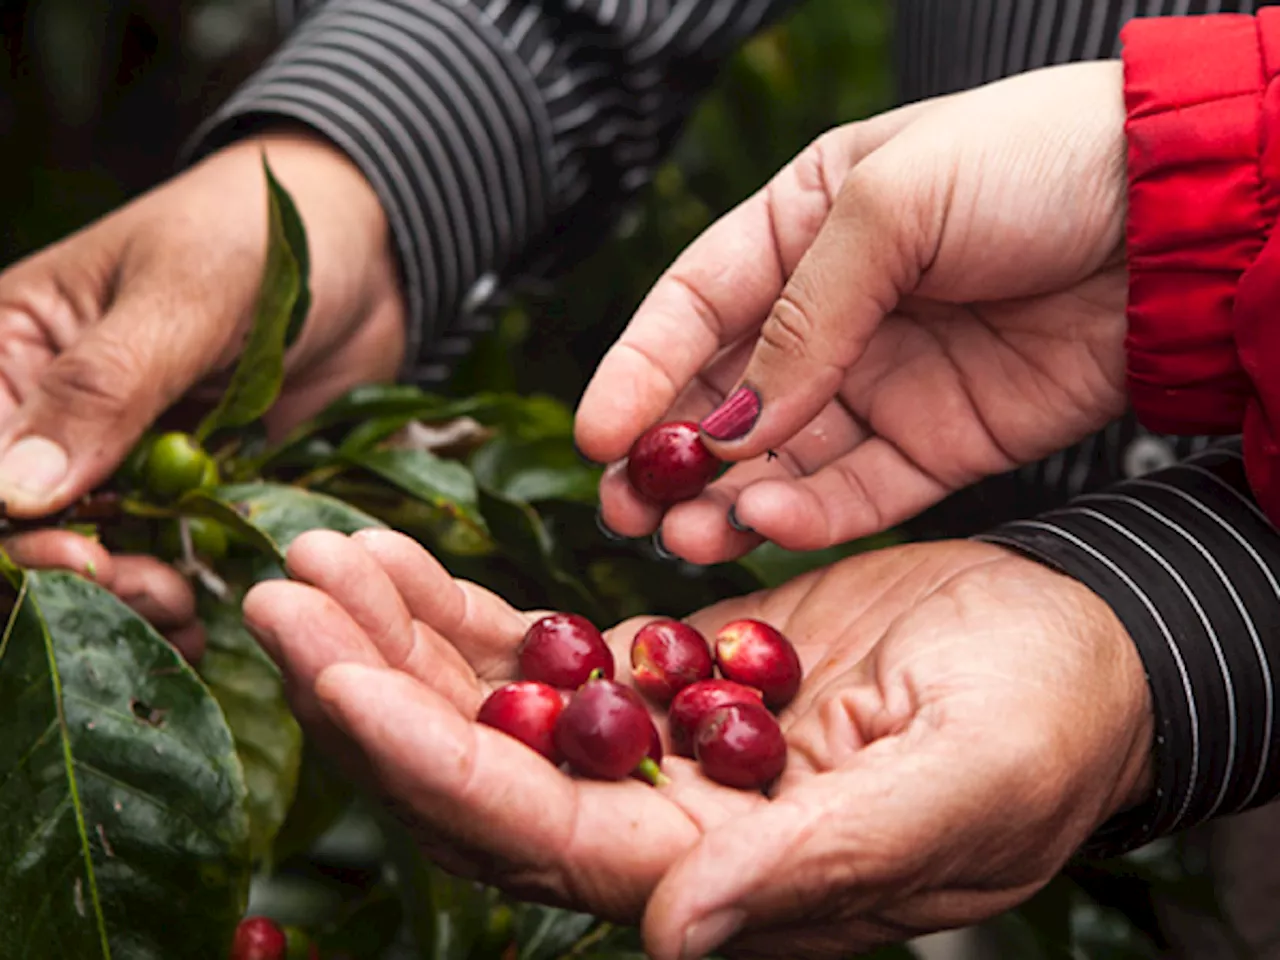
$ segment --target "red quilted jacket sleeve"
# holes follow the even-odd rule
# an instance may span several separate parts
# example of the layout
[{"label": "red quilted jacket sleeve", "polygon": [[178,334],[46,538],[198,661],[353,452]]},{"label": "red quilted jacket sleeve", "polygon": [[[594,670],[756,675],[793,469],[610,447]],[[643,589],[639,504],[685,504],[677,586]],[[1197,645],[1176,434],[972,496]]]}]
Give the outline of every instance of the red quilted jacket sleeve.
[{"label": "red quilted jacket sleeve", "polygon": [[1128,239],[1130,273],[1127,352],[1130,396],[1142,423],[1157,431],[1184,434],[1223,434],[1243,431],[1246,469],[1252,488],[1273,524],[1280,521],[1280,244],[1273,232],[1280,196],[1280,9],[1266,8],[1256,16],[1233,15],[1133,20],[1123,31],[1130,196]]}]

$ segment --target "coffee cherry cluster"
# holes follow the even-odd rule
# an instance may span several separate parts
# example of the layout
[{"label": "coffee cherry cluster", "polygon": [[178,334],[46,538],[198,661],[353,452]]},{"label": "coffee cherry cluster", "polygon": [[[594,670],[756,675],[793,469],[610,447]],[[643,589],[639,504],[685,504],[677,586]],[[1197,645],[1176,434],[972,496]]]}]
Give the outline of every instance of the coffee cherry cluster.
[{"label": "coffee cherry cluster", "polygon": [[727,786],[758,791],[780,776],[786,761],[786,743],[774,714],[796,697],[803,671],[794,647],[779,631],[761,621],[746,619],[727,624],[715,635],[714,651],[700,632],[685,623],[664,619],[652,621],[637,632],[630,653],[634,690],[616,681],[614,657],[596,626],[577,614],[557,613],[540,619],[529,628],[517,651],[522,679],[494,691],[481,706],[477,721],[510,735],[555,764],[592,779],[615,780],[635,777],[656,785],[661,783],[662,740],[641,695],[667,708],[671,745],[676,754],[696,759],[706,777]]}]

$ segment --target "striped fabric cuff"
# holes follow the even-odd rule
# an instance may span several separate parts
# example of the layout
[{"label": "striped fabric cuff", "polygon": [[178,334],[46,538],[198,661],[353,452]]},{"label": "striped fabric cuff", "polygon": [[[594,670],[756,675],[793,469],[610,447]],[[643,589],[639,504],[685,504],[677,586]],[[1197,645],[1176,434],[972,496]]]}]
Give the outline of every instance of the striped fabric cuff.
[{"label": "striped fabric cuff", "polygon": [[[410,364],[420,363],[424,345],[439,347],[440,324],[456,315],[475,284],[490,271],[504,269],[544,227],[551,180],[545,159],[553,155],[550,121],[535,82],[492,25],[469,8],[443,3],[426,4],[391,0],[333,0],[313,10],[286,3],[280,13],[298,17],[295,33],[258,73],[195,134],[187,158],[195,159],[281,118],[307,124],[337,144],[361,168],[382,200],[399,250],[410,318]],[[412,368],[405,376],[422,380]]]},{"label": "striped fabric cuff", "polygon": [[1275,681],[1280,665],[1280,537],[1253,501],[1244,474],[1238,439],[1172,467],[1074,500],[1068,506],[1033,519],[1006,524],[977,539],[1008,546],[1080,580],[1106,600],[1125,625],[1144,662],[1153,697],[1156,726],[1154,753],[1157,786],[1149,802],[1104,824],[1083,851],[1091,855],[1115,855],[1204,820],[1258,806],[1280,794],[1280,750],[1276,747]]}]

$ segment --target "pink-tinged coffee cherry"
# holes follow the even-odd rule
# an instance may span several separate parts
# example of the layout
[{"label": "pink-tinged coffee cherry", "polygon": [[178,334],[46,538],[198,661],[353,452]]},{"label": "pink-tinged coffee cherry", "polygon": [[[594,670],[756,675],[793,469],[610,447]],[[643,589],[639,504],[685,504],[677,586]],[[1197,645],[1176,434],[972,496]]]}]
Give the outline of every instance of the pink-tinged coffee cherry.
[{"label": "pink-tinged coffee cherry", "polygon": [[787,746],[776,718],[761,704],[738,703],[720,707],[705,715],[698,727],[695,738],[695,756],[704,775],[722,785],[747,790],[759,790],[769,785],[781,774],[786,764]]},{"label": "pink-tinged coffee cherry", "polygon": [[598,629],[584,617],[570,613],[557,613],[539,619],[528,629],[517,650],[522,678],[539,682],[563,689],[575,689],[587,681],[593,671],[600,670],[605,678],[613,679],[615,666],[613,655]]},{"label": "pink-tinged coffee cherry", "polygon": [[282,928],[266,917],[250,917],[242,920],[237,927],[234,937],[230,960],[285,960],[288,947],[287,938]]},{"label": "pink-tinged coffee cherry", "polygon": [[499,730],[518,740],[558,766],[562,759],[554,743],[554,727],[564,708],[564,698],[560,691],[546,684],[535,681],[520,681],[502,687],[490,694],[481,707],[477,718],[478,722]]},{"label": "pink-tinged coffee cherry", "polygon": [[634,684],[641,692],[660,703],[667,703],[681,690],[695,682],[711,678],[714,670],[714,661],[709,647],[704,637],[693,626],[674,620],[664,619],[648,623],[637,632],[633,641],[630,653]]},{"label": "pink-tinged coffee cherry", "polygon": [[793,700],[802,684],[802,666],[795,648],[778,630],[758,620],[744,619],[725,624],[716,635],[715,650],[717,664],[724,677],[761,691],[765,705],[774,710],[782,709]]},{"label": "pink-tinged coffee cherry", "polygon": [[632,690],[610,680],[591,679],[577,690],[555,724],[554,739],[558,750],[574,771],[591,778],[605,780],[621,780],[635,772],[651,749],[653,723],[639,695]]},{"label": "pink-tinged coffee cherry", "polygon": [[644,433],[631,448],[627,460],[627,476],[632,487],[643,497],[659,505],[668,505],[695,498],[717,474],[721,462],[704,446],[697,423],[686,421],[657,424]]},{"label": "pink-tinged coffee cherry", "polygon": [[760,692],[735,682],[721,679],[710,679],[696,682],[680,691],[671,702],[668,715],[668,722],[673,752],[681,756],[694,757],[694,736],[699,723],[706,714],[719,707],[735,703],[762,703],[762,697]]}]

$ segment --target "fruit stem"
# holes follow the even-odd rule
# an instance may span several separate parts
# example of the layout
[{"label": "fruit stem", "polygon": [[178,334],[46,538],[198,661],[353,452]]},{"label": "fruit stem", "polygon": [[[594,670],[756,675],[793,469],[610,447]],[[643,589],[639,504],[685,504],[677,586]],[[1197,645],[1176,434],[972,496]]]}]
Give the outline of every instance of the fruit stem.
[{"label": "fruit stem", "polygon": [[662,772],[659,765],[650,757],[645,756],[640,762],[636,769],[636,773],[647,782],[656,787],[663,787],[670,783],[670,779]]},{"label": "fruit stem", "polygon": [[0,499],[0,533],[18,533],[54,527],[63,527],[76,522],[86,523],[118,517],[123,512],[123,500],[119,495],[112,492],[89,494],[77,502],[51,515],[33,519],[9,518],[4,502]]},{"label": "fruit stem", "polygon": [[602,668],[595,668],[589,674],[586,682],[588,683],[599,680],[604,679],[604,672]]}]

